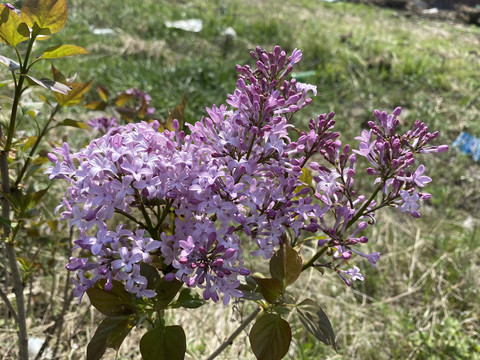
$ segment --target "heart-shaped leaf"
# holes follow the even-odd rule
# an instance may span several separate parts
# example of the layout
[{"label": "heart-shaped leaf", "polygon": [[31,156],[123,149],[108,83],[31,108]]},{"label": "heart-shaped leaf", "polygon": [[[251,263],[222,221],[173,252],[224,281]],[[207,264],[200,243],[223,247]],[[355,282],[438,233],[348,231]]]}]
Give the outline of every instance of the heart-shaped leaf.
[{"label": "heart-shaped leaf", "polygon": [[169,130],[170,131],[174,131],[173,124],[173,119],[177,119],[179,123],[180,129],[182,129],[184,121],[184,113],[186,105],[187,97],[185,93],[182,102],[179,104],[170,112],[165,121],[165,128]]},{"label": "heart-shaped leaf", "polygon": [[306,299],[297,305],[297,310],[300,320],[307,330],[315,336],[319,340],[327,345],[331,345],[336,351],[337,349],[335,339],[335,335],[331,323],[326,314],[316,302],[310,299]]},{"label": "heart-shaped leaf", "polygon": [[88,130],[89,128],[87,125],[80,121],[75,120],[67,118],[58,124],[57,126],[68,126],[77,128],[85,130]]},{"label": "heart-shaped leaf", "polygon": [[41,79],[37,79],[32,76],[28,75],[25,76],[31,81],[31,83],[39,85],[44,88],[53,91],[57,94],[57,93],[62,95],[63,96],[67,96],[67,95],[71,89],[71,87],[69,86],[53,80],[45,78]]},{"label": "heart-shaped leaf", "polygon": [[291,247],[288,243],[284,243],[274,254],[270,261],[270,272],[272,277],[282,281],[285,287],[295,282],[301,273],[303,265],[303,261],[299,253]]},{"label": "heart-shaped leaf", "polygon": [[135,325],[137,321],[136,317],[132,315],[126,315],[122,316],[118,316],[108,317],[103,320],[98,327],[93,337],[90,341],[87,347],[87,360],[97,360],[101,359],[107,347],[118,350],[126,336],[128,335],[131,330]]},{"label": "heart-shaped leaf", "polygon": [[135,312],[130,293],[127,292],[123,284],[117,281],[112,281],[113,288],[109,291],[104,289],[106,281],[105,280],[101,280],[86,291],[92,305],[98,310],[104,314],[110,316],[131,314]]},{"label": "heart-shaped leaf", "polygon": [[13,11],[4,5],[0,3],[0,41],[5,44],[10,45],[16,48],[19,43],[29,39],[30,35],[30,32],[26,23]]},{"label": "heart-shaped leaf", "polygon": [[64,27],[67,19],[67,7],[66,0],[27,0],[21,10],[21,17],[30,28],[35,30],[38,29],[38,34],[49,35],[57,32]]},{"label": "heart-shaped leaf", "polygon": [[14,71],[20,68],[20,66],[18,63],[11,59],[0,55],[0,64],[1,64],[7,67],[10,71]]},{"label": "heart-shaped leaf", "polygon": [[283,285],[281,281],[275,278],[266,278],[252,277],[257,282],[260,291],[266,301],[271,304],[275,303],[279,299],[283,293],[284,289]]},{"label": "heart-shaped leaf", "polygon": [[271,313],[260,316],[250,331],[249,338],[252,350],[258,360],[279,360],[283,358],[288,351],[292,337],[290,325],[278,314],[269,314]]},{"label": "heart-shaped leaf", "polygon": [[201,297],[197,293],[190,289],[183,289],[180,293],[178,299],[172,304],[172,308],[176,308],[181,307],[194,309],[199,307],[205,304],[205,300]]},{"label": "heart-shaped leaf", "polygon": [[145,333],[140,342],[140,350],[143,360],[183,360],[186,352],[186,337],[183,328],[177,325],[169,326],[163,328],[157,327]]},{"label": "heart-shaped leaf", "polygon": [[71,90],[66,94],[59,93],[55,93],[55,97],[60,105],[65,107],[72,106],[79,104],[83,99],[84,94],[89,90],[92,84],[93,80],[87,83],[83,83],[77,82],[69,83]]},{"label": "heart-shaped leaf", "polygon": [[102,85],[98,84],[100,85],[97,85],[97,93],[98,93],[100,97],[103,102],[108,102],[109,92],[106,86]]},{"label": "heart-shaped leaf", "polygon": [[183,284],[182,282],[176,279],[169,281],[165,281],[163,277],[162,279],[156,282],[155,292],[158,294],[155,298],[155,309],[160,310],[165,309],[171,302],[175,297]]},{"label": "heart-shaped leaf", "polygon": [[87,50],[82,47],[74,45],[59,45],[57,46],[51,47],[45,50],[43,54],[39,57],[42,59],[52,59],[65,57],[84,54],[90,54]]}]

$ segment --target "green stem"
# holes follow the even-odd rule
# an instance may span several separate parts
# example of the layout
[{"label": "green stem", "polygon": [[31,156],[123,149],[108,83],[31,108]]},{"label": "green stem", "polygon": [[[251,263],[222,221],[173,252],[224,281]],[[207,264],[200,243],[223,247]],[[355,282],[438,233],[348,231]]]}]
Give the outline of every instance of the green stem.
[{"label": "green stem", "polygon": [[[4,223],[2,240],[5,241],[5,253],[8,260],[13,281],[17,310],[16,322],[18,327],[19,353],[19,360],[28,360],[28,335],[26,323],[25,301],[23,292],[24,286],[20,274],[17,262],[17,258],[13,236],[11,236],[11,226]],[[9,222],[10,216],[10,204],[5,194],[10,194],[10,187],[8,163],[8,156],[6,151],[0,151],[0,168],[2,184],[2,190],[4,194],[1,201],[2,205],[2,217]],[[0,138],[2,134],[1,127],[0,129]]]},{"label": "green stem", "polygon": [[147,228],[147,226],[143,223],[142,222],[137,220],[136,218],[122,210],[115,208],[115,212],[124,216],[137,224],[142,228]]},{"label": "green stem", "polygon": [[28,72],[28,61],[32,48],[33,44],[35,40],[35,35],[30,40],[25,54],[25,58],[23,63],[20,69],[20,76],[17,83],[15,88],[15,92],[10,119],[10,122],[8,130],[6,143],[4,151],[7,155],[10,150],[12,145],[15,130],[16,120],[18,107],[20,100],[20,96],[22,92],[23,84],[26,76]]},{"label": "green stem", "polygon": [[304,264],[302,268],[302,272],[306,270],[310,267],[313,266],[314,262],[327,251],[328,247],[329,246],[323,246],[317,253]]},{"label": "green stem", "polygon": [[141,211],[144,217],[147,227],[147,229],[151,236],[155,239],[157,239],[157,232],[154,227],[149,215],[148,214],[144,205],[142,201],[140,208]]},{"label": "green stem", "polygon": [[[17,257],[15,247],[15,240],[11,233],[11,227],[8,225],[3,225],[3,238],[5,240],[5,248],[12,276],[17,309],[18,322],[19,360],[28,360],[28,335],[26,323],[25,302],[23,290],[24,289],[17,262]],[[23,91],[23,86],[28,69],[28,61],[36,35],[32,34],[25,54],[25,58],[22,64],[20,55],[17,49],[15,49],[20,62],[20,75],[17,83],[15,80],[15,90],[5,146],[0,153],[0,166],[2,185],[2,190],[5,195],[11,192],[8,162],[8,155],[11,149],[15,133],[17,114],[21,95]],[[2,217],[8,222],[10,219],[10,204],[5,196],[2,199]]]},{"label": "green stem", "polygon": [[156,230],[160,229],[160,227],[168,214],[172,204],[173,204],[173,200],[169,201],[168,200],[162,212],[162,214],[158,221],[157,225],[155,228]]},{"label": "green stem", "polygon": [[58,104],[57,104],[43,128],[33,146],[19,174],[15,183],[15,187],[18,187],[26,172],[41,141],[50,129],[49,128],[50,123],[54,120],[54,117],[60,109],[62,107]]},{"label": "green stem", "polygon": [[365,215],[364,213],[365,211],[381,189],[384,185],[384,181],[382,181],[372,194],[368,200],[367,200],[359,211],[357,211],[356,215],[348,222],[346,228],[344,229],[347,229],[357,221],[361,216]]}]

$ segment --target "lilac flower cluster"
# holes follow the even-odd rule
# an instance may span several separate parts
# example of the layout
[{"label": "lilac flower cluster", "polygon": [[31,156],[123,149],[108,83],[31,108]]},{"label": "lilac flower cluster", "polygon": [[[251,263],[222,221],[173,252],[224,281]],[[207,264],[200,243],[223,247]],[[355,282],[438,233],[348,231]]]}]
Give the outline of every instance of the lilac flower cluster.
[{"label": "lilac flower cluster", "polygon": [[106,133],[107,132],[111,129],[118,126],[118,122],[116,117],[107,117],[103,116],[98,118],[93,118],[88,121],[88,125],[92,128],[102,133]]},{"label": "lilac flower cluster", "polygon": [[[438,135],[428,133],[424,124],[417,122],[412,130],[401,136],[395,133],[400,110],[396,109],[393,115],[375,112],[380,125],[370,124],[371,130],[362,134],[359,150],[351,150],[349,145],[343,146],[334,130],[333,112],[310,120],[308,132],[302,132],[295,142],[289,137],[290,120],[295,113],[310,103],[309,93],[316,94],[316,87],[287,77],[303,54],[295,49],[289,57],[277,46],[269,53],[259,48],[251,53],[257,67],[237,66],[238,78],[236,90],[227,98],[227,104],[206,109],[208,116],[189,126],[190,134],[180,131],[178,120],[173,122],[174,131],[159,132],[159,122],[143,122],[110,129],[102,138],[94,140],[84,149],[71,155],[67,143],[48,156],[54,165],[47,170],[51,178],[65,179],[70,185],[59,209],[64,208],[61,216],[79,229],[80,235],[74,244],[89,256],[71,258],[67,268],[76,272],[76,296],[80,298],[87,289],[100,279],[107,279],[107,288],[112,280],[124,281],[127,290],[140,296],[152,297],[156,294],[147,288],[146,280],[140,273],[140,262],[150,262],[153,254],[162,260],[161,270],[167,280],[179,279],[188,286],[202,288],[204,299],[228,303],[232,297],[241,297],[239,276],[246,276],[251,272],[243,266],[241,238],[250,239],[255,245],[254,255],[269,259],[281,242],[288,241],[287,232],[297,239],[305,231],[315,233],[321,231],[328,237],[319,244],[334,249],[331,262],[322,265],[332,268],[348,282],[363,278],[356,266],[347,270],[339,269],[355,252],[375,265],[380,253],[365,254],[351,247],[369,240],[359,234],[373,220],[375,209],[396,203],[399,209],[417,216],[416,199],[429,197],[414,190],[430,181],[421,165],[413,173],[408,169],[414,164],[413,155],[422,152],[445,151],[444,147],[426,146]],[[353,188],[357,155],[365,157],[373,166],[367,173],[377,176],[377,190],[368,198],[356,194]],[[301,180],[307,165],[314,172],[313,183],[305,183]],[[113,227],[115,214],[123,215],[130,222]],[[324,164],[310,161],[314,154],[324,158]],[[377,205],[374,199],[380,190],[383,198]]]},{"label": "lilac flower cluster", "polygon": [[[424,123],[416,121],[412,129],[401,135],[396,132],[399,124],[398,116],[402,113],[398,106],[391,115],[377,110],[374,113],[378,123],[369,122],[370,131],[364,130],[361,136],[356,138],[360,142],[358,150],[352,150],[348,144],[342,147],[340,140],[334,140],[335,133],[323,133],[329,135],[330,139],[322,144],[319,151],[330,166],[326,167],[314,162],[309,163],[311,169],[317,173],[314,177],[315,197],[323,203],[323,212],[314,212],[312,220],[317,228],[327,235],[327,239],[320,240],[318,245],[333,247],[332,261],[319,265],[334,269],[349,286],[352,281],[364,279],[356,266],[345,271],[340,267],[350,259],[353,252],[365,258],[374,268],[381,254],[377,252],[366,254],[353,247],[365,243],[369,240],[364,236],[358,236],[368,225],[375,223],[375,211],[386,206],[395,206],[401,212],[407,212],[414,217],[419,217],[418,200],[428,200],[431,195],[417,191],[432,180],[424,175],[425,165],[419,165],[414,172],[415,156],[420,153],[446,152],[449,146],[432,146],[428,144],[438,136],[438,132],[430,133]],[[357,195],[354,186],[355,167],[358,156],[364,157],[372,165],[367,170],[367,174],[376,176],[374,182],[376,189],[368,199],[363,195]],[[317,122],[330,128],[334,127],[334,121],[330,117]],[[317,141],[310,130],[311,142]],[[378,193],[381,193],[381,201],[376,202]],[[310,128],[317,128],[310,122]],[[356,228],[352,228],[357,223]]]},{"label": "lilac flower cluster", "polygon": [[155,112],[155,107],[150,106],[151,96],[147,93],[140,90],[136,88],[131,88],[127,90],[124,93],[132,96],[133,105],[133,109],[136,114],[141,111],[144,111],[146,116],[150,118]]}]

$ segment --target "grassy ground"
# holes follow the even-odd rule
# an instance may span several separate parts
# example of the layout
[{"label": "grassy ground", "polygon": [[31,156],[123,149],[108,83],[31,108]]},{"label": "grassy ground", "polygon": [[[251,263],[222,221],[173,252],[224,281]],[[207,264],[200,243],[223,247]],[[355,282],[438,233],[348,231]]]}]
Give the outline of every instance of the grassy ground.
[{"label": "grassy ground", "polygon": [[[297,72],[309,72],[301,80],[318,85],[319,93],[313,103],[296,121],[300,127],[313,115],[335,110],[338,128],[347,140],[352,140],[370,118],[374,108],[393,110],[398,105],[404,107],[404,123],[420,119],[441,132],[439,143],[451,144],[461,130],[480,136],[479,108],[480,70],[480,28],[402,17],[391,11],[345,3],[328,4],[312,0],[221,1],[217,0],[170,1],[148,0],[133,2],[122,0],[70,0],[69,5],[69,22],[56,41],[84,46],[92,52],[89,56],[56,61],[55,65],[65,72],[77,73],[80,80],[94,79],[96,84],[106,84],[114,93],[134,86],[150,93],[158,114],[164,116],[188,93],[186,121],[195,121],[203,115],[205,106],[223,103],[227,93],[233,90],[236,78],[234,64],[250,63],[249,51],[258,45],[268,49],[277,44],[287,51],[300,47],[304,55]],[[318,343],[298,327],[287,359],[480,359],[480,304],[478,300],[480,257],[478,229],[480,168],[471,159],[452,150],[429,163],[428,171],[434,182],[427,190],[433,194],[432,200],[424,206],[421,219],[415,220],[385,211],[371,235],[371,249],[383,253],[377,272],[360,262],[366,281],[347,289],[335,276],[313,272],[304,275],[297,291],[319,300],[334,324],[340,349],[338,353]],[[187,329],[188,359],[202,359],[212,352],[249,312],[248,306],[240,303],[233,307],[207,306],[198,311],[170,314]],[[65,282],[60,260],[43,281],[32,285],[33,302],[30,321],[33,335],[40,337],[58,312],[63,292],[57,289],[48,302],[44,297],[47,282],[52,288]],[[67,313],[61,358],[81,359],[98,317],[85,303],[80,308],[72,302]],[[253,359],[245,333],[220,358]],[[203,20],[203,31],[196,33],[167,28],[164,21],[197,18]],[[0,330],[0,353],[12,359],[15,334],[2,326]],[[119,351],[118,359],[136,359],[138,338],[131,335]],[[115,35],[93,35],[92,28],[111,28]],[[235,39],[223,34],[228,26],[236,31]],[[48,72],[49,65],[36,71]],[[87,118],[77,111],[74,116]]]}]

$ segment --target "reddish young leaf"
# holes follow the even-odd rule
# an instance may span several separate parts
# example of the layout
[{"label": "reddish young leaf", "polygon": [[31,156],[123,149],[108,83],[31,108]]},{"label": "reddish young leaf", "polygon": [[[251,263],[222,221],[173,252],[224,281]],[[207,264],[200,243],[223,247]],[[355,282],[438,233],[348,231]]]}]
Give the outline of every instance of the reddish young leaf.
[{"label": "reddish young leaf", "polygon": [[109,92],[106,86],[99,84],[96,88],[98,93],[100,97],[103,102],[108,102]]},{"label": "reddish young leaf", "polygon": [[29,39],[30,33],[28,27],[16,13],[2,4],[0,4],[0,41],[5,44],[10,45],[16,48],[19,43]]},{"label": "reddish young leaf", "polygon": [[180,127],[180,129],[182,129],[184,121],[184,113],[186,105],[187,97],[185,93],[182,102],[175,107],[169,114],[165,122],[165,128],[169,130],[170,131],[174,131],[173,124],[173,120],[176,119],[178,120]]},{"label": "reddish young leaf", "polygon": [[30,28],[34,29],[34,25],[36,24],[42,35],[47,35],[55,33],[62,29],[65,25],[67,18],[67,7],[66,0],[27,0],[21,10],[21,17]]},{"label": "reddish young leaf", "polygon": [[270,272],[273,278],[275,278],[279,280],[283,283],[285,287],[295,282],[300,275],[302,271],[303,261],[299,253],[295,250],[287,243],[285,243],[277,250],[273,256],[270,261]]},{"label": "reddish young leaf", "polygon": [[45,50],[43,54],[39,57],[42,59],[50,59],[59,58],[77,55],[84,54],[90,54],[87,50],[82,47],[74,45],[60,45],[52,47]]},{"label": "reddish young leaf", "polygon": [[55,97],[61,106],[73,106],[79,104],[83,99],[84,94],[89,90],[92,84],[93,80],[89,81],[91,82],[86,83],[74,82],[69,84],[72,90],[67,93],[69,94],[55,94]]}]

